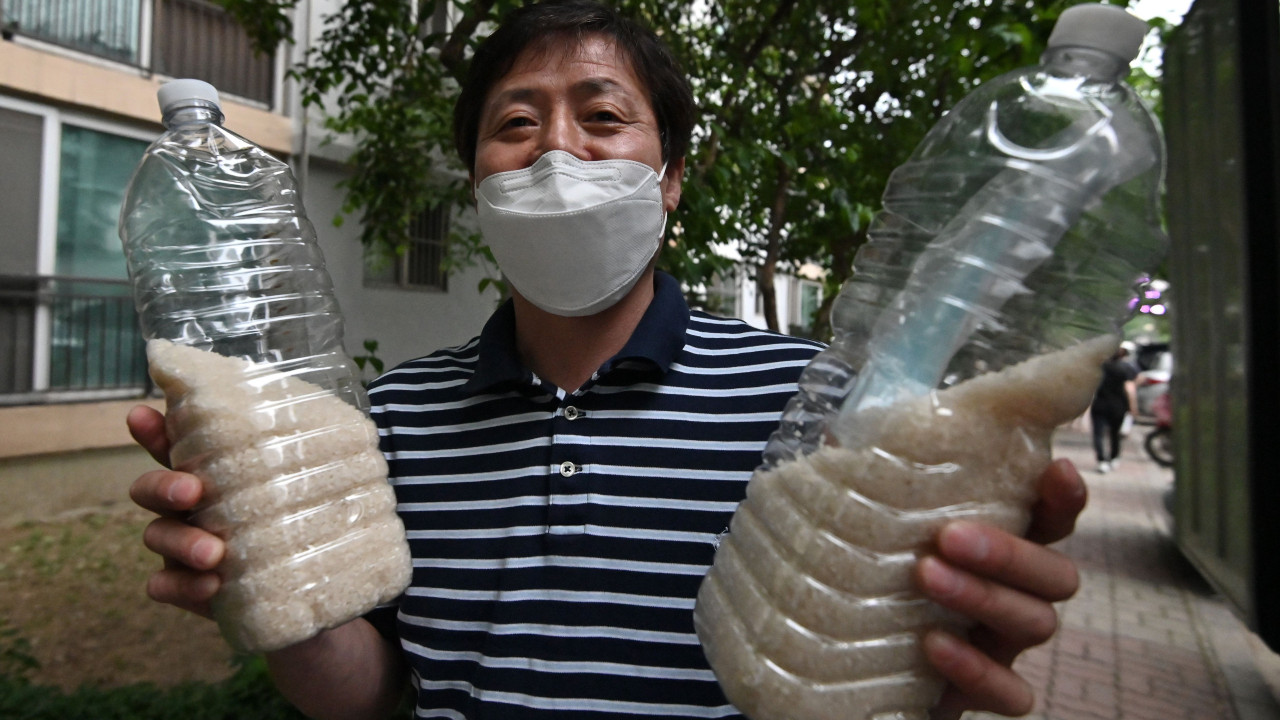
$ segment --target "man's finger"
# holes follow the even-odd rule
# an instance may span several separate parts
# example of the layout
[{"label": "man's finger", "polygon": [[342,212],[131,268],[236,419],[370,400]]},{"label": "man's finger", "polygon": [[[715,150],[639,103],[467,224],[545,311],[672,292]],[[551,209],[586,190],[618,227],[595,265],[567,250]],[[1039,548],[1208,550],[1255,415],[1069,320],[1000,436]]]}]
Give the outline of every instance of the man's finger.
[{"label": "man's finger", "polygon": [[146,405],[138,405],[131,409],[126,418],[126,423],[133,438],[160,464],[169,467],[169,445],[164,425],[164,417],[162,413]]},{"label": "man's finger", "polygon": [[1031,685],[1009,668],[996,662],[972,646],[953,635],[941,630],[933,630],[924,637],[923,646],[926,656],[931,663],[951,684],[931,715],[934,720],[955,720],[965,709],[986,711],[1015,717],[1025,715],[1034,709],[1035,696]]},{"label": "man's finger", "polygon": [[183,566],[199,571],[211,570],[219,564],[225,554],[225,543],[218,537],[201,529],[178,520],[162,517],[150,523],[143,533],[143,543],[149,549],[167,559],[175,561]]},{"label": "man's finger", "polygon": [[130,488],[130,498],[139,506],[166,517],[177,517],[191,510],[199,502],[203,492],[203,486],[199,478],[193,475],[167,470],[156,470],[139,475]]},{"label": "man's finger", "polygon": [[1051,604],[1041,599],[950,566],[936,557],[925,557],[917,564],[917,580],[923,593],[936,603],[961,614],[988,628],[1017,650],[1043,643],[1056,631],[1058,623],[1056,612]]},{"label": "man's finger", "polygon": [[217,592],[220,586],[220,579],[216,573],[195,571],[188,568],[167,568],[151,575],[146,586],[147,595],[156,601],[176,606],[207,618],[213,617],[209,601]]},{"label": "man's finger", "polygon": [[971,522],[957,521],[947,525],[937,534],[936,543],[939,555],[952,565],[1050,602],[1058,602],[1072,597],[1079,588],[1079,574],[1074,562],[1067,556],[1055,550],[989,526]]},{"label": "man's finger", "polygon": [[1041,477],[1039,499],[1032,508],[1032,522],[1025,537],[1035,542],[1045,544],[1056,542],[1070,535],[1074,530],[1077,518],[1087,504],[1087,488],[1077,469],[1071,461],[1060,458],[1052,463]]}]

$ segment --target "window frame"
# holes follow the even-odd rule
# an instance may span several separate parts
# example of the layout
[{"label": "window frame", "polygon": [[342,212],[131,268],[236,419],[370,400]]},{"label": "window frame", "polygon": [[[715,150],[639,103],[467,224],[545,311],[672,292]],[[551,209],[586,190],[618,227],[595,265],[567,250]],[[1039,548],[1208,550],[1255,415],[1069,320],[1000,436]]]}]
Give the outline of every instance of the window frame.
[{"label": "window frame", "polygon": [[[450,274],[447,261],[450,245],[450,229],[454,220],[451,207],[442,201],[421,212],[415,219],[415,223],[436,224],[441,232],[439,237],[411,237],[402,252],[392,253],[384,248],[366,248],[364,267],[364,286],[374,288],[385,288],[421,292],[447,293]],[[434,262],[438,269],[436,283],[414,282],[411,276],[413,261],[409,256],[416,248],[434,248],[440,257]],[[443,213],[443,218],[429,218],[432,213]],[[383,263],[390,263],[390,268],[377,267]]]},{"label": "window frame", "polygon": [[[151,143],[160,132],[95,118],[74,111],[0,95],[0,107],[13,111],[37,116],[42,118],[39,203],[36,238],[36,278],[46,278],[56,276],[58,215],[61,198],[61,181],[62,127],[68,126]],[[54,332],[52,311],[48,304],[40,303],[35,310],[32,344],[32,391],[36,393],[59,392],[51,387],[53,362],[52,349]],[[109,390],[103,390],[103,397],[119,395]]]}]

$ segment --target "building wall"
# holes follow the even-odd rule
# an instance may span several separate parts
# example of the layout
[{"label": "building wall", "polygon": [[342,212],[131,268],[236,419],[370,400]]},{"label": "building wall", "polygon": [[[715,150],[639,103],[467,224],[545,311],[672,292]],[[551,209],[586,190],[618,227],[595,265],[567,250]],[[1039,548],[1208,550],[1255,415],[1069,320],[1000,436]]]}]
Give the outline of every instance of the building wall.
[{"label": "building wall", "polygon": [[115,509],[129,504],[128,489],[136,476],[160,467],[145,451],[132,442],[125,425],[125,417],[131,407],[141,403],[161,408],[161,401],[144,400],[9,407],[0,410],[0,486],[0,528],[28,520],[44,520],[80,511]]},{"label": "building wall", "polygon": [[[780,272],[775,276],[775,289],[779,327],[781,332],[792,334],[804,334],[812,324],[813,318],[808,316],[822,299],[822,277],[824,273],[818,266],[806,265],[794,273]],[[709,290],[721,297],[717,314],[734,316],[755,327],[764,329],[769,326],[763,311],[763,304],[756,282],[744,266],[739,266],[731,280],[717,285]]]},{"label": "building wall", "polygon": [[[0,41],[0,94],[72,108],[101,117],[159,131],[161,126],[156,91],[166,78],[147,77],[81,60],[67,54],[52,53],[46,50],[17,44],[11,41]],[[293,132],[291,118],[230,100],[223,107],[229,125],[271,151],[286,154],[291,151]]]},{"label": "building wall", "polygon": [[341,189],[335,186],[342,177],[341,171],[331,163],[311,162],[307,174],[304,201],[320,242],[345,320],[345,345],[351,354],[362,354],[364,340],[375,340],[378,344],[377,354],[389,367],[440,348],[462,343],[477,334],[497,304],[497,296],[491,289],[481,293],[477,288],[485,273],[481,267],[450,274],[447,291],[405,289],[365,284],[363,250],[359,238],[359,224],[350,218],[337,228],[332,221],[342,201]]}]

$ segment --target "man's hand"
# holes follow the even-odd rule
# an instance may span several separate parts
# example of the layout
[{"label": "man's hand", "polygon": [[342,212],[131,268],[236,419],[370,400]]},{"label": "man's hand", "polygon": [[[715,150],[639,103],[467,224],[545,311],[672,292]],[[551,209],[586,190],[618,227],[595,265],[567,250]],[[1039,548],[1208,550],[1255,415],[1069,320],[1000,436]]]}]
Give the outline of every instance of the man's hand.
[{"label": "man's hand", "polygon": [[[397,644],[384,639],[365,619],[359,618],[293,646],[266,654],[269,672],[281,693],[310,717],[335,719],[388,717],[404,695],[408,674]],[[140,506],[161,515],[144,530],[144,545],[164,558],[164,567],[149,578],[147,592],[151,598],[211,618],[210,600],[217,592],[221,582],[216,570],[225,555],[225,544],[220,538],[184,521],[187,515],[202,499],[203,485],[196,475],[165,469],[145,473],[133,483],[129,495]],[[165,434],[163,414],[141,405],[130,412],[127,422],[134,439],[165,467],[169,467],[169,445]]]},{"label": "man's hand", "polygon": [[1084,482],[1069,460],[1057,460],[1042,475],[1040,500],[1033,508],[1032,523],[1025,539],[988,526],[960,521],[948,525],[938,534],[936,555],[922,558],[916,570],[918,587],[932,600],[977,622],[967,641],[939,629],[928,633],[923,644],[927,657],[950,683],[933,715],[934,720],[956,720],[964,710],[984,710],[1017,717],[1033,710],[1035,693],[1029,684],[1009,667],[1023,650],[1047,641],[1057,629],[1057,616],[1052,604],[1072,597],[1079,587],[1079,575],[1071,558],[1044,546],[1070,535],[1087,498]]},{"label": "man's hand", "polygon": [[[206,617],[211,617],[209,601],[219,588],[220,580],[215,570],[225,554],[225,545],[221,539],[186,522],[185,517],[201,500],[203,489],[201,481],[192,474],[163,469],[144,473],[131,485],[130,496],[137,505],[161,515],[143,531],[144,546],[163,557],[164,567],[149,578],[146,590],[151,599],[176,606]],[[128,414],[127,422],[134,439],[164,466],[169,467],[169,450],[162,413],[145,406],[137,406]]]}]

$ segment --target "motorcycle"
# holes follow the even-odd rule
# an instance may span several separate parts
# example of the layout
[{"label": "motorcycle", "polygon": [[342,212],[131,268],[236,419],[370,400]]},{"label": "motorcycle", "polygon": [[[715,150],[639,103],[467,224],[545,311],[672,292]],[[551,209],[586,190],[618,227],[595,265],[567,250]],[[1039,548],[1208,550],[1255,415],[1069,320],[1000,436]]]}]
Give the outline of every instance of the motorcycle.
[{"label": "motorcycle", "polygon": [[1170,395],[1166,393],[1155,399],[1153,403],[1152,410],[1155,421],[1155,427],[1147,435],[1144,441],[1144,448],[1151,458],[1162,467],[1171,467],[1174,462],[1174,439],[1172,431],[1172,413]]}]

